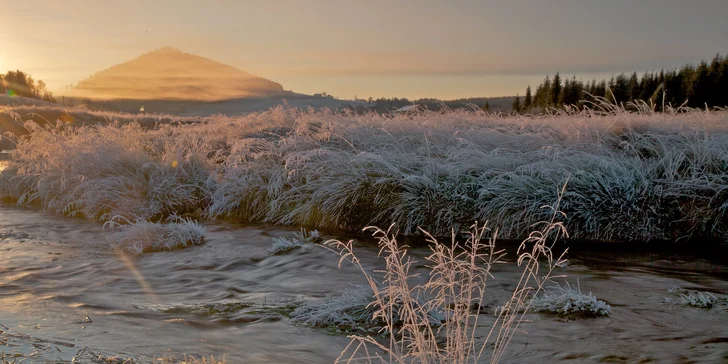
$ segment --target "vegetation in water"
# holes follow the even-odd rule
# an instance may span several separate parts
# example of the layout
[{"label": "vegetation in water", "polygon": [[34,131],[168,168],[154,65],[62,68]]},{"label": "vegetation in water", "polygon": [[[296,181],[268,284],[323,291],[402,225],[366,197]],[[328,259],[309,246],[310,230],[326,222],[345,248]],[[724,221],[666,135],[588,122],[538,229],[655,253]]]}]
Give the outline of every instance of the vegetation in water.
[{"label": "vegetation in water", "polygon": [[603,301],[598,299],[590,292],[586,294],[581,292],[580,284],[572,285],[565,281],[564,285],[555,285],[546,289],[544,294],[536,298],[533,302],[532,309],[536,312],[546,312],[556,314],[563,318],[570,319],[574,319],[590,317],[605,317],[610,315],[612,307]]},{"label": "vegetation in water", "polygon": [[[540,230],[532,232],[519,248],[518,265],[522,267],[523,273],[510,298],[505,302],[486,332],[479,329],[483,324],[480,310],[473,310],[484,300],[493,265],[502,262],[503,251],[495,248],[496,231],[492,232],[485,226],[473,225],[466,243],[458,242],[454,233],[450,244],[443,244],[424,231],[429,238],[431,253],[426,259],[430,266],[429,279],[419,284],[414,283],[418,275],[411,269],[418,264],[396,240],[394,232],[370,227],[379,243],[380,255],[386,264],[380,280],[363,267],[354,252],[352,242],[328,241],[327,245],[341,254],[340,263],[350,262],[360,269],[366,279],[374,299],[367,290],[359,289],[337,298],[324,300],[318,310],[306,308],[301,312],[310,323],[327,322],[340,316],[349,319],[363,318],[380,321],[388,339],[384,340],[365,334],[350,334],[351,342],[336,362],[448,362],[453,363],[500,362],[508,345],[534,300],[534,296],[540,292],[555,268],[564,263],[563,256],[554,256],[551,249],[554,241],[566,235],[563,224],[556,219],[562,216],[557,204],[552,209],[552,218],[543,223]],[[342,306],[358,307],[358,309],[336,310]],[[362,302],[372,300],[361,310]],[[326,311],[336,311],[335,315],[326,315]]]},{"label": "vegetation in water", "polygon": [[702,291],[693,291],[693,292],[677,287],[673,287],[668,290],[672,297],[665,297],[665,303],[676,303],[685,306],[710,309],[719,304],[728,305],[728,300],[724,298],[720,298],[713,293]]}]

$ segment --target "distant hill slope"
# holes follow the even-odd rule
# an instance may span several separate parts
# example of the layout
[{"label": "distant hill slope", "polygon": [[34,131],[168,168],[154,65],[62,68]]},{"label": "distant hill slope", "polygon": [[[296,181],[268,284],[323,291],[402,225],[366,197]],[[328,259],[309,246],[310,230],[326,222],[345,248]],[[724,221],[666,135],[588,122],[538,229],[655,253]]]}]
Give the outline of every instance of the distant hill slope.
[{"label": "distant hill slope", "polygon": [[18,96],[9,96],[5,94],[0,94],[0,107],[5,106],[21,106],[25,105],[40,106],[53,106],[58,104],[38,99]]},{"label": "distant hill slope", "polygon": [[280,84],[242,71],[233,67],[202,57],[183,52],[173,48],[166,47],[149,52],[134,59],[99,72],[80,82],[64,96],[98,99],[161,100],[182,100],[215,101],[239,98],[277,96],[285,93]]}]

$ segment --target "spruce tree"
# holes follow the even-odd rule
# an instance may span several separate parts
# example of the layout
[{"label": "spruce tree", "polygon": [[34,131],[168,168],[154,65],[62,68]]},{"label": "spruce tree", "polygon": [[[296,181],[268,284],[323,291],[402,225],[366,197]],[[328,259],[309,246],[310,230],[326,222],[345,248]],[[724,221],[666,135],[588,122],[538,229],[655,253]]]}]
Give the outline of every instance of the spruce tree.
[{"label": "spruce tree", "polygon": [[607,90],[607,85],[605,80],[602,80],[598,85],[597,87],[595,96],[604,97],[606,97],[606,92],[607,94],[606,88]]},{"label": "spruce tree", "polygon": [[718,90],[719,88],[719,97],[717,102],[719,106],[723,107],[728,106],[728,55],[726,55],[721,61]]},{"label": "spruce tree", "polygon": [[542,107],[543,91],[543,85],[539,84],[536,89],[536,91],[533,97],[533,101],[532,102],[534,107]]},{"label": "spruce tree", "polygon": [[719,101],[720,97],[721,56],[718,53],[712,60],[709,67],[708,71],[709,85],[709,91],[707,95],[707,102],[709,106],[721,106]]},{"label": "spruce tree", "polygon": [[551,97],[550,104],[558,106],[559,97],[561,96],[562,85],[561,80],[559,73],[560,72],[557,72],[552,83],[551,90]]},{"label": "spruce tree", "polygon": [[703,60],[698,66],[693,76],[693,93],[688,105],[692,107],[701,108],[705,107],[705,104],[708,100],[711,87],[711,81],[709,78],[709,72],[707,63]]},{"label": "spruce tree", "polygon": [[550,107],[552,104],[552,89],[551,85],[552,85],[551,81],[548,75],[544,81],[543,86],[543,92],[541,101],[539,106],[546,108]]},{"label": "spruce tree", "polygon": [[[583,98],[584,84],[580,81],[577,80],[575,76],[574,75],[572,79],[565,81],[563,92],[564,95],[563,100],[563,105],[578,105]],[[566,86],[568,81],[568,89]]]},{"label": "spruce tree", "polygon": [[531,89],[530,85],[529,85],[526,90],[526,92],[525,97],[523,105],[523,109],[526,110],[530,109],[532,106],[532,98]]},{"label": "spruce tree", "polygon": [[518,94],[513,102],[512,107],[512,109],[517,113],[519,113],[521,110],[520,96]]},{"label": "spruce tree", "polygon": [[628,101],[629,81],[627,77],[623,73],[618,75],[615,79],[614,84],[612,88],[612,91],[614,95],[615,103],[618,104],[623,103]]},{"label": "spruce tree", "polygon": [[571,92],[571,81],[567,78],[564,82],[562,87],[558,98],[557,107],[562,107],[565,105],[569,104],[567,95]]},{"label": "spruce tree", "polygon": [[640,97],[641,91],[639,88],[640,84],[639,85],[639,80],[636,72],[633,72],[633,73],[630,78],[628,83],[627,98],[628,101],[634,101]]}]

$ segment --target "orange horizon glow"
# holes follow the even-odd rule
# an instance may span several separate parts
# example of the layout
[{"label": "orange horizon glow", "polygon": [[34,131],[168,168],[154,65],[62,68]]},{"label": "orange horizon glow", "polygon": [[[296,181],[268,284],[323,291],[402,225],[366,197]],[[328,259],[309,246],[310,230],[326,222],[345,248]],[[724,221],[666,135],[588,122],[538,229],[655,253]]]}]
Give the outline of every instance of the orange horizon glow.
[{"label": "orange horizon glow", "polygon": [[713,57],[716,53],[726,52],[724,39],[728,38],[728,25],[721,16],[728,12],[728,1],[708,0],[693,4],[675,0],[659,0],[602,2],[597,0],[544,2],[536,0],[515,0],[510,2],[403,0],[395,2],[381,0],[328,2],[324,0],[272,2],[253,0],[207,4],[181,0],[130,0],[113,5],[89,0],[69,0],[62,3],[28,0],[8,6],[0,15],[4,28],[0,33],[0,73],[17,68],[45,81],[51,90],[58,93],[100,71],[160,47],[171,46],[281,84],[284,89],[309,94],[324,92],[344,98],[391,97],[432,97],[444,99],[523,94],[526,86],[539,84],[547,74],[575,75],[584,80],[616,73],[673,68]]}]

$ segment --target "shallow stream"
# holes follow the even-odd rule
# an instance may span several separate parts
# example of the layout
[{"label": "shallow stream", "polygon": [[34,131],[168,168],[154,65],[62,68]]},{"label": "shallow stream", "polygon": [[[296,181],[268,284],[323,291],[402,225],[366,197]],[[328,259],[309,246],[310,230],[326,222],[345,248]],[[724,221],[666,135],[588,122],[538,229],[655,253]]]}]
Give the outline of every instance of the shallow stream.
[{"label": "shallow stream", "polygon": [[[296,230],[277,227],[247,226],[223,222],[204,222],[207,229],[205,245],[132,257],[113,250],[100,224],[36,210],[0,204],[0,352],[27,357],[23,363],[64,362],[92,362],[96,356],[130,358],[143,364],[163,355],[179,358],[184,354],[225,356],[230,363],[332,363],[349,339],[291,323],[285,314],[285,307],[300,300],[314,300],[364,281],[360,273],[350,265],[337,268],[338,257],[334,253],[313,245],[286,255],[269,256],[272,237],[290,235]],[[568,321],[549,315],[531,313],[509,348],[505,363],[587,362],[694,362],[715,363],[728,362],[728,310],[724,304],[706,310],[667,302],[670,287],[711,292],[723,298],[728,292],[728,266],[708,260],[655,254],[570,253],[570,264],[556,273],[569,276],[561,279],[576,283],[613,306],[609,318]],[[496,277],[488,291],[493,304],[506,297],[521,274],[515,264],[498,265],[493,273]],[[374,247],[364,245],[358,251],[366,268],[381,268]],[[201,313],[183,307],[226,302],[233,305]],[[413,255],[423,257],[426,249],[417,249]]]}]

